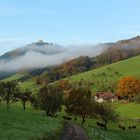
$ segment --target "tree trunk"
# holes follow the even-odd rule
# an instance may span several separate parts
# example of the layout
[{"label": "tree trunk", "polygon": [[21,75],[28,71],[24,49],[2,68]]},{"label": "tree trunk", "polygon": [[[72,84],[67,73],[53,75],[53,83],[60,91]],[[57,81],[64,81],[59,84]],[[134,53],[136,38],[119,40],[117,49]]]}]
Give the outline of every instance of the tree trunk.
[{"label": "tree trunk", "polygon": [[84,125],[85,119],[85,117],[82,117],[82,125]]},{"label": "tree trunk", "polygon": [[26,109],[26,105],[24,101],[23,103],[23,109],[25,112]]},{"label": "tree trunk", "polygon": [[7,109],[9,109],[9,100],[5,103],[7,103]]},{"label": "tree trunk", "polygon": [[45,112],[46,116],[48,116],[48,111],[46,109]]},{"label": "tree trunk", "polygon": [[105,129],[107,129],[107,121],[106,120],[104,121],[105,125]]}]

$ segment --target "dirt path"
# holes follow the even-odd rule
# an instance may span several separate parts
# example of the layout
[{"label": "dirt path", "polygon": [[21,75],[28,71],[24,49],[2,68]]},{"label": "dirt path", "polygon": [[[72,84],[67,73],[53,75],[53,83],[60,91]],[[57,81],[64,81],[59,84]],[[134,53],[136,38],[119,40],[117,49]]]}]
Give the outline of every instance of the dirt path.
[{"label": "dirt path", "polygon": [[67,122],[65,122],[64,131],[63,135],[61,139],[62,140],[89,140],[84,131],[80,126],[73,124],[71,124]]}]

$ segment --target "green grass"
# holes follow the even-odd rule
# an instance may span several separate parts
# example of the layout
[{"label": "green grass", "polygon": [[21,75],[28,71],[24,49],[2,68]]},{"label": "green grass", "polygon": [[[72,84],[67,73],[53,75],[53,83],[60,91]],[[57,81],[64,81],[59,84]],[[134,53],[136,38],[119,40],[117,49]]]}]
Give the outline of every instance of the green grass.
[{"label": "green grass", "polygon": [[[76,123],[81,125],[81,127],[83,127],[87,135],[89,136],[90,140],[99,140],[98,136],[99,132],[99,130],[102,136],[103,137],[105,133],[106,140],[126,140],[124,139],[131,140],[136,140],[140,139],[140,122],[139,124],[138,120],[132,120],[126,119],[120,120],[117,122],[110,122],[108,125],[108,126],[107,130],[101,129],[97,127],[96,123],[97,121],[101,122],[101,120],[93,119],[86,119],[84,126],[82,125],[81,124],[81,118],[78,118],[77,122],[72,121],[74,122],[72,123]],[[135,125],[138,127],[135,129],[129,130],[128,127],[129,126],[131,125]],[[121,124],[123,127],[124,125],[126,129],[125,131],[119,128],[118,125]],[[95,133],[94,131],[95,129]],[[101,139],[103,139],[102,137]]]},{"label": "green grass", "polygon": [[22,74],[18,74],[20,73],[13,75],[3,80],[4,81],[12,81],[17,80],[23,77],[24,76],[26,75]]},{"label": "green grass", "polygon": [[108,67],[123,74],[123,76],[132,76],[139,77],[140,79],[140,56],[135,56],[137,57],[130,58],[126,60],[125,60],[115,63],[99,68],[86,72],[73,76],[70,77],[70,79],[75,81],[79,80],[84,79],[88,81],[89,81],[93,80],[94,76],[93,74],[99,74],[97,73],[107,72],[107,69]]},{"label": "green grass", "polygon": [[[65,115],[64,109],[59,114],[58,112],[59,117],[56,119],[51,118],[43,116],[41,116],[39,111],[34,110],[28,106],[28,110],[24,112],[19,104],[14,104],[10,110],[6,110],[4,105],[2,104],[0,107],[0,140],[6,140],[11,139],[18,140],[20,137],[20,140],[33,139],[39,138],[43,136],[50,138],[54,140],[59,139],[61,128],[62,130],[62,116]],[[114,102],[112,106],[116,107],[116,111],[120,114],[120,121],[116,123],[117,122],[111,122],[108,126],[108,130],[104,130],[102,129],[100,130],[102,134],[105,133],[106,139],[115,140],[136,140],[140,139],[140,122],[137,121],[140,119],[140,104],[130,103],[126,104],[119,102]],[[99,68],[73,76],[71,76],[69,80],[72,82],[77,81],[81,81],[79,80],[83,79],[90,82],[94,80],[96,75],[104,72],[109,73],[108,68],[110,68],[122,74],[122,76],[134,76],[138,78],[140,78],[140,56],[138,56],[126,60]],[[86,119],[86,125],[88,125],[88,127],[84,128],[87,133],[91,139],[91,140],[98,139],[97,134],[93,136],[93,130],[90,128],[94,128],[97,133],[98,129],[96,125],[97,120],[93,119]],[[25,81],[19,86],[23,90],[29,89],[33,92],[37,92],[39,90],[40,86],[37,85],[34,79],[30,79]],[[127,127],[130,125],[136,125],[137,129],[132,130],[128,130],[128,129],[124,131],[118,128],[118,124],[121,124]],[[22,76],[17,74],[17,75],[12,76],[4,80],[16,80]],[[74,122],[80,124],[81,122],[81,118],[78,118],[77,122]]]},{"label": "green grass", "polygon": [[[121,75],[122,76],[118,78],[121,78],[123,76],[134,76],[138,78],[140,78],[140,56],[135,56],[137,57],[128,58],[130,59],[125,60],[109,65],[104,66],[96,69],[92,70],[79,74],[72,76],[69,78],[70,82],[80,81],[82,79],[88,82],[90,82],[94,81],[98,79],[100,80],[100,77],[95,77],[95,75],[100,74],[104,72],[108,74],[111,72],[107,70],[109,69],[107,68],[111,68],[114,71],[118,71]],[[33,92],[37,92],[38,91],[40,87],[36,84],[35,79],[30,79],[25,81],[19,86],[23,89],[29,89]],[[11,80],[16,80],[23,76],[24,75],[17,74],[15,75],[13,75],[13,76],[6,79],[5,79],[6,81]],[[93,85],[93,87],[91,87],[92,91],[96,91],[97,89],[97,85]]]},{"label": "green grass", "polygon": [[[99,135],[99,130],[103,138],[104,134],[105,134],[106,139],[109,140],[126,140],[124,139],[131,140],[136,140],[140,139],[140,123],[139,118],[140,120],[140,114],[139,110],[140,108],[140,104],[136,104],[132,103],[125,104],[120,102],[116,102],[112,104],[114,105],[112,106],[116,107],[116,111],[120,114],[120,118],[119,121],[115,122],[111,122],[108,124],[108,128],[107,130],[101,129],[98,128],[96,124],[97,121],[101,122],[101,120],[93,119],[95,118],[91,119],[87,118],[84,126],[81,125],[84,129],[91,140],[99,140],[98,133]],[[126,129],[125,131],[118,128],[118,125],[120,124],[126,127]],[[128,126],[132,126],[130,125],[135,125],[138,127],[135,129],[130,130],[129,131]],[[81,118],[78,117],[78,119],[76,123],[81,124]],[[95,135],[94,133],[95,131]],[[103,139],[102,137],[101,139]],[[88,127],[85,127],[86,126]]]},{"label": "green grass", "polygon": [[[94,84],[91,88],[91,90],[95,92],[95,91],[100,90],[97,87],[96,83],[94,82],[97,80],[101,82],[102,81],[101,77],[97,75],[99,74],[106,73],[108,75],[113,74],[115,72],[119,72],[120,76],[118,78],[115,76],[111,78],[108,76],[107,75],[108,79],[108,80],[117,82],[121,77],[128,76],[133,76],[139,78],[140,78],[140,56],[135,56],[137,57],[130,58],[126,60],[125,60],[115,63],[108,65],[92,70],[79,74],[72,76],[69,78],[70,82],[80,81],[81,79],[86,81],[87,82],[93,82]],[[110,69],[112,70],[107,70]]]},{"label": "green grass", "polygon": [[[112,102],[113,106],[115,107],[117,112],[119,113],[120,117],[119,121],[115,122],[109,122],[107,130],[101,129],[98,128],[96,124],[97,121],[101,122],[101,120],[93,119],[95,118],[89,119],[91,118],[86,118],[86,120],[84,126],[81,125],[81,120],[82,120],[81,118],[76,116],[77,121],[71,121],[71,123],[75,123],[79,125],[84,128],[85,131],[88,136],[89,136],[90,140],[99,140],[98,134],[100,133],[98,132],[99,130],[102,136],[105,134],[106,140],[126,140],[124,139],[131,140],[136,140],[140,139],[140,123],[139,118],[140,120],[140,114],[139,110],[140,108],[140,104],[130,103],[125,104],[122,102]],[[67,115],[66,114],[64,111],[65,108],[63,106],[63,110],[59,113],[60,120],[63,115]],[[128,126],[135,125],[137,126],[137,129],[130,130],[129,131]],[[126,129],[125,131],[118,128],[118,125],[120,124],[126,127]],[[76,117],[74,116],[70,116],[73,118]],[[94,132],[94,128],[95,130],[95,135]],[[102,137],[101,139],[103,139]],[[85,127],[86,126],[88,127]]]},{"label": "green grass", "polygon": [[[139,140],[140,138],[140,129],[139,127],[136,129],[129,130],[128,127],[128,126],[133,124],[133,125],[137,124],[137,122],[127,121],[126,120],[124,125],[124,123],[120,121],[119,123],[110,123],[108,126],[108,129],[107,130],[101,129],[100,130],[97,126],[96,128],[96,121],[92,122],[94,121],[92,121],[91,125],[87,127],[84,127],[84,129],[88,135],[90,139],[91,140],[96,140],[103,139],[103,138],[105,134],[105,140],[126,140],[124,139],[131,140]],[[118,127],[119,124],[120,124],[126,127],[126,130],[122,130],[119,128]],[[101,136],[99,139],[99,131]]]},{"label": "green grass", "polygon": [[[63,127],[63,123],[62,116],[67,114],[65,112],[65,107],[63,107],[62,111],[59,113],[57,118],[52,118],[41,115],[41,111],[35,110],[31,108],[29,104],[27,106],[27,110],[23,111],[20,103],[15,103],[10,105],[10,109],[8,110],[7,111],[6,106],[3,102],[0,106],[0,140],[10,140],[8,139],[15,140],[36,140],[36,139],[45,137],[49,140],[59,140]],[[113,105],[119,113],[120,115],[120,120],[117,122],[110,122],[108,125],[108,130],[100,129],[96,126],[96,122],[101,120],[91,119],[86,119],[85,125],[89,127],[84,127],[85,130],[90,139],[97,140],[98,138],[98,131],[100,131],[102,135],[105,134],[106,139],[115,140],[136,140],[140,139],[140,122],[138,122],[138,119],[140,119],[140,111],[139,113],[140,104],[130,103],[126,104],[119,102],[114,102]],[[136,125],[138,129],[129,130],[127,127],[130,125]],[[124,131],[119,128],[118,127],[119,124],[124,125],[127,129],[127,130]],[[81,123],[81,118],[77,117],[77,121],[72,121],[72,123],[82,124]],[[94,133],[93,129],[95,129],[95,135],[93,135]]]},{"label": "green grass", "polygon": [[[23,81],[25,82],[20,82],[22,83],[18,86],[23,90],[30,89],[28,90],[32,91],[32,93],[37,93],[39,91],[40,87],[40,86],[36,84],[36,82],[34,78],[30,78],[30,79]],[[25,76],[25,74],[17,74],[13,75],[3,80],[3,81],[7,82],[8,81],[14,81],[19,79]]]},{"label": "green grass", "polygon": [[40,111],[37,111],[28,106],[26,111],[23,111],[21,106],[20,103],[16,103],[9,106],[12,107],[8,110],[7,110],[5,105],[3,104],[0,105],[0,140],[36,140],[40,138],[40,140],[44,138],[45,138],[48,140],[56,140],[60,139],[61,132],[63,127],[63,122],[59,119],[52,118],[41,115]]},{"label": "green grass", "polygon": [[130,103],[126,104],[122,103],[123,104],[119,103],[114,103],[117,108],[116,111],[119,112],[119,113],[122,118],[128,119],[132,118],[130,119],[140,119],[140,104],[134,103]]},{"label": "green grass", "polygon": [[32,93],[37,93],[39,91],[40,87],[41,86],[37,85],[34,79],[31,79],[27,80],[23,82],[18,86],[23,90],[30,89],[28,90],[32,91]]}]

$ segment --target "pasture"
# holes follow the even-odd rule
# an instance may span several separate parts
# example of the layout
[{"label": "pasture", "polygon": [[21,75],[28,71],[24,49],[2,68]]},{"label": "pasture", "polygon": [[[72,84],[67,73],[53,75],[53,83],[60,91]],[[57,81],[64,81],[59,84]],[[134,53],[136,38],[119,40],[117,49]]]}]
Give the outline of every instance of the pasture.
[{"label": "pasture", "polygon": [[0,140],[38,140],[43,140],[43,137],[46,140],[55,140],[53,139],[59,140],[60,138],[61,132],[63,128],[63,123],[61,119],[58,119],[44,116],[41,111],[32,109],[28,103],[27,110],[25,111],[23,111],[20,103],[15,103],[10,105],[10,109],[8,111],[4,103],[1,103],[0,106]]}]

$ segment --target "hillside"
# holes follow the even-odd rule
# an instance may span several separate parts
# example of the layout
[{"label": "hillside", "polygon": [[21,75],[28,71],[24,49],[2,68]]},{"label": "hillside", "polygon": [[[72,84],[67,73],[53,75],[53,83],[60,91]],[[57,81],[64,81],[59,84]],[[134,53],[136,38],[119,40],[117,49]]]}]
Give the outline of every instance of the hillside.
[{"label": "hillside", "polygon": [[45,42],[41,40],[37,42],[29,44],[14,50],[7,52],[1,56],[0,57],[0,79],[4,79],[13,74],[19,73],[20,71],[24,71],[28,72],[32,75],[39,75],[45,71],[49,74],[48,75],[49,83],[70,76],[96,68],[105,65],[110,64],[136,56],[140,55],[140,36],[138,36],[133,38],[119,41],[112,43],[108,43],[93,45],[87,45],[63,47],[63,46],[51,43]]},{"label": "hillside", "polygon": [[26,75],[22,74],[17,73],[17,74],[11,76],[3,80],[4,81],[10,81],[17,80],[25,76]]},{"label": "hillside", "polygon": [[40,111],[36,110],[34,110],[29,103],[26,111],[22,111],[22,107],[20,103],[11,104],[9,110],[6,109],[4,103],[1,103],[0,110],[1,110],[0,115],[0,121],[1,119],[0,126],[0,139],[3,140],[10,140],[8,139],[15,140],[28,140],[50,139],[60,139],[61,132],[63,128],[63,124],[62,120],[59,120],[54,118],[48,117],[41,115]]},{"label": "hillside", "polygon": [[[106,73],[108,74],[111,72],[107,70],[110,69],[112,69],[114,71],[118,71],[120,73],[120,77],[125,76],[134,76],[140,78],[140,70],[139,72],[140,66],[140,56],[135,56],[137,57],[130,58],[126,60],[125,60],[115,63],[108,65],[92,70],[75,75],[68,78],[70,81],[71,82],[80,81],[82,79],[88,82],[92,82],[92,81],[97,79],[97,76],[95,76],[102,73]],[[39,88],[39,87],[36,83],[34,78],[27,80],[21,83],[20,86],[22,89],[26,89],[27,88],[34,92],[37,92]],[[15,75],[5,80],[11,80],[16,78],[17,81],[18,77],[23,76],[21,75]],[[91,88],[94,90],[96,90],[96,88]],[[116,79],[114,80],[118,80],[118,78]],[[98,79],[100,79],[99,77]]]},{"label": "hillside", "polygon": [[[97,91],[98,89],[96,83],[95,83],[94,82],[98,80],[101,83],[103,79],[101,79],[105,76],[101,77],[102,74],[106,74],[106,79],[107,77],[110,83],[111,85],[111,83],[116,81],[117,83],[118,79],[119,79],[124,76],[134,76],[138,78],[140,78],[140,70],[139,72],[140,66],[140,56],[135,56],[137,57],[133,57],[119,62],[104,66],[93,70],[76,75],[70,77],[70,82],[80,81],[81,80],[86,80],[84,81],[89,82],[94,83],[94,85],[94,86],[92,85],[91,87],[93,91]],[[119,77],[112,76],[115,72],[119,73]]]},{"label": "hillside", "polygon": [[61,46],[56,44],[44,42],[43,40],[39,40],[38,42],[32,43],[27,45],[11,51],[7,52],[1,56],[0,55],[0,60],[10,61],[19,57],[21,57],[26,54],[32,52],[34,52],[47,55],[57,54],[61,53],[65,51],[65,50],[66,49]]},{"label": "hillside", "polygon": [[135,76],[140,78],[140,70],[139,72],[140,66],[140,56],[135,56],[137,57],[133,57],[119,62],[104,66],[100,68],[97,68],[97,69],[86,72],[76,75],[70,77],[71,81],[77,81],[83,79],[87,80],[88,81],[94,80],[93,79],[93,74],[99,74],[97,73],[107,72],[107,68],[111,68],[115,70],[120,72],[120,73],[124,75],[122,76]]}]

